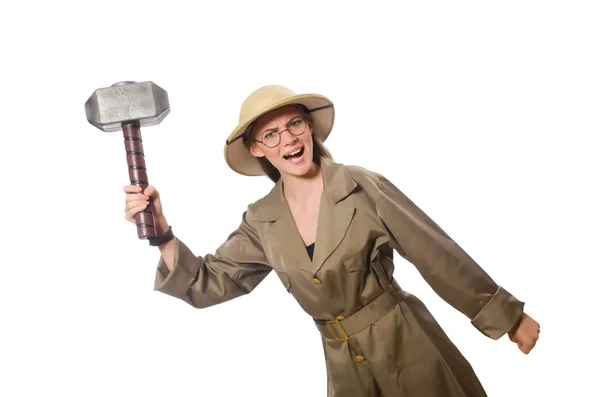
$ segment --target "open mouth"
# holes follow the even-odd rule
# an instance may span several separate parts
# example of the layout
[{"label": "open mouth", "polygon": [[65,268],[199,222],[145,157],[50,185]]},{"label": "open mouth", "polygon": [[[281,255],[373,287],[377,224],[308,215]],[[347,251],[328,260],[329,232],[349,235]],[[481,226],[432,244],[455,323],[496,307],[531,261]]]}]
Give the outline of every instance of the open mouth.
[{"label": "open mouth", "polygon": [[285,159],[289,161],[293,161],[297,160],[302,157],[302,156],[304,152],[304,147],[302,147],[299,151],[294,154],[287,155],[283,156],[284,158]]}]

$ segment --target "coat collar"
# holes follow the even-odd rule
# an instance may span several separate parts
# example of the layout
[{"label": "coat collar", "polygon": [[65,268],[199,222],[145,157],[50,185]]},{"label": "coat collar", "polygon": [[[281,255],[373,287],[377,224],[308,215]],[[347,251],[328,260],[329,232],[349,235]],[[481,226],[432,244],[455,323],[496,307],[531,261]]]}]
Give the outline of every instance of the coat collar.
[{"label": "coat collar", "polygon": [[[335,204],[336,204],[351,194],[358,185],[348,172],[343,164],[338,163],[329,158],[321,157],[321,168],[322,170],[324,194]],[[283,183],[281,177],[271,190],[265,197],[258,201],[253,218],[259,221],[276,221],[287,205],[283,190]]]},{"label": "coat collar", "polygon": [[265,234],[267,239],[266,243],[276,249],[286,262],[295,264],[306,271],[315,274],[344,238],[355,213],[355,208],[343,200],[359,186],[351,176],[344,165],[327,158],[321,157],[321,164],[323,179],[323,192],[320,203],[317,233],[312,262],[306,251],[306,248],[295,223],[283,191],[283,183],[280,179],[269,193],[262,199],[258,201],[255,208],[254,219],[264,222],[274,222]]}]

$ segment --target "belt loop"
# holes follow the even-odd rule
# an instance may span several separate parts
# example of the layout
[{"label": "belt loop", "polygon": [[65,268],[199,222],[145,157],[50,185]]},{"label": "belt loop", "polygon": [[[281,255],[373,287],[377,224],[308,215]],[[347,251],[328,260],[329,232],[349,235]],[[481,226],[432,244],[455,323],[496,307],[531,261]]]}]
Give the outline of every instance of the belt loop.
[{"label": "belt loop", "polygon": [[393,283],[388,278],[382,265],[379,257],[378,257],[372,261],[371,265],[380,281],[386,283],[388,288],[392,288]]}]

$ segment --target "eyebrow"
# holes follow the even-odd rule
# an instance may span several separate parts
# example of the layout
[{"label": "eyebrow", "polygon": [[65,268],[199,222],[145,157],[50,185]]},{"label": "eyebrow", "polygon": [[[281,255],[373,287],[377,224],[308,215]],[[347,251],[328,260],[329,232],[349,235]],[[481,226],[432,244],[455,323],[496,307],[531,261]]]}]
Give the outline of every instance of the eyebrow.
[{"label": "eyebrow", "polygon": [[[295,116],[294,116],[287,121],[286,126],[290,127],[289,126],[290,123],[297,118],[302,118],[302,116],[301,115],[297,115]],[[273,131],[278,129],[276,128],[273,127],[265,129],[264,130],[260,132],[260,136],[261,135],[268,131]]]}]

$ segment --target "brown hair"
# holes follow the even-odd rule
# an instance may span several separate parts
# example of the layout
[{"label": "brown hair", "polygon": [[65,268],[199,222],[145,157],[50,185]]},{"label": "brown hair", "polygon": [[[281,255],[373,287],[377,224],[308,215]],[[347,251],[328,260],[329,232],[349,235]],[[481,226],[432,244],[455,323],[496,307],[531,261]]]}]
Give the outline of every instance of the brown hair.
[{"label": "brown hair", "polygon": [[[315,137],[314,133],[312,134],[313,148],[313,156],[312,161],[321,166],[320,158],[323,157],[334,160],[333,159],[332,155],[321,140]],[[281,175],[277,168],[271,164],[271,162],[265,157],[257,157],[262,169],[265,173],[267,177],[276,183],[280,179]],[[243,143],[249,151],[253,142],[250,138],[253,134],[252,128],[254,124],[253,122],[247,129],[244,134]],[[312,119],[307,109],[301,105],[296,105],[301,111],[311,127],[313,126]]]}]

